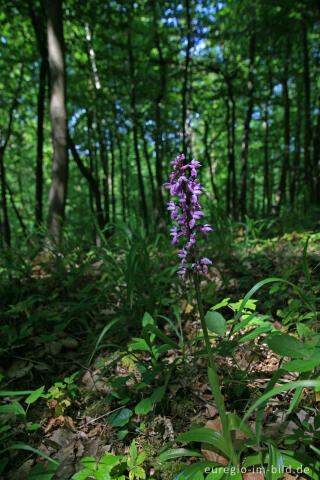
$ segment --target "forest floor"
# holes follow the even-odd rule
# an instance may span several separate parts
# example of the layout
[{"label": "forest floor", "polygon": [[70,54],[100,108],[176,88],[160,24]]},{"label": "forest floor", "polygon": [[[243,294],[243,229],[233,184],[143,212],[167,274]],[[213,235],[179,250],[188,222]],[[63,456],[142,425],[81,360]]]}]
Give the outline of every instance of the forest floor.
[{"label": "forest floor", "polygon": [[[95,253],[73,252],[67,256],[42,255],[29,260],[11,262],[6,280],[1,285],[5,290],[1,302],[2,320],[0,341],[1,373],[0,411],[2,415],[0,435],[1,447],[21,445],[4,453],[0,465],[4,479],[50,478],[68,480],[83,467],[80,460],[89,456],[97,463],[107,452],[131,458],[136,455],[134,449],[146,454],[140,465],[126,464],[132,478],[152,478],[160,480],[172,480],[190,463],[189,459],[159,462],[158,455],[169,441],[173,445],[178,434],[202,425],[221,432],[218,412],[207,380],[207,358],[202,348],[200,323],[192,286],[175,279],[173,254],[157,255],[158,244],[145,250],[145,244],[141,251],[129,249],[113,253],[106,247]],[[314,296],[320,293],[320,233],[293,233],[271,239],[248,238],[240,231],[231,248],[224,248],[218,259],[213,247],[212,258],[217,258],[202,284],[203,298],[206,310],[220,303],[217,308],[228,322],[228,332],[241,300],[256,283],[268,277],[281,277],[295,284],[307,295],[311,284]],[[263,394],[269,381],[278,369],[281,356],[273,352],[263,340],[271,328],[296,336],[295,324],[302,319],[308,320],[312,317],[293,288],[287,284],[274,282],[262,287],[248,302],[240,318],[253,320],[230,338],[238,346],[229,354],[223,350],[223,339],[216,337],[212,340],[220,380],[228,411],[237,413],[241,417],[253,402]],[[295,434],[303,423],[313,425],[320,399],[312,389],[304,389],[294,414],[286,421],[286,413],[293,395],[292,391],[280,393],[265,405],[262,422],[263,434],[281,446],[290,435],[298,448],[308,450],[308,442]],[[205,444],[200,449],[207,460],[229,463]],[[45,476],[46,459],[33,453],[35,448],[60,463]],[[281,382],[289,382],[298,379],[298,372],[286,372]],[[255,416],[248,417],[248,424],[255,430]],[[301,478],[298,474],[285,475],[286,480]],[[147,325],[153,325],[160,330],[146,330]],[[312,435],[319,449],[319,436]],[[258,328],[257,334],[249,333]]]}]

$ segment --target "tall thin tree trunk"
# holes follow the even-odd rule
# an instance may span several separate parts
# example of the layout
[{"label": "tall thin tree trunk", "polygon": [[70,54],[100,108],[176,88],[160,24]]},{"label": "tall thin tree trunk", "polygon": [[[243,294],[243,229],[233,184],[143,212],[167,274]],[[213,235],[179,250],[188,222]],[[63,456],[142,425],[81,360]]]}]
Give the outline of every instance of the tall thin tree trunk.
[{"label": "tall thin tree trunk", "polygon": [[157,217],[164,217],[164,201],[162,191],[163,185],[162,162],[163,149],[162,142],[162,121],[161,114],[162,104],[166,88],[166,64],[164,60],[158,29],[158,25],[157,4],[156,0],[153,0],[152,4],[153,10],[154,38],[159,57],[160,79],[159,88],[155,103],[155,140],[156,162],[156,177],[157,185],[156,194]]},{"label": "tall thin tree trunk", "polygon": [[[227,189],[226,193],[227,199],[227,212],[229,215],[231,211],[235,216],[237,192],[236,183],[235,158],[235,107],[235,102],[233,94],[233,89],[232,82],[230,77],[226,76],[226,81],[228,89],[228,97],[226,100],[227,113],[226,120],[228,148],[228,162],[227,185]],[[230,110],[230,102],[231,104],[231,113]]]},{"label": "tall thin tree trunk", "polygon": [[248,104],[243,133],[241,153],[241,165],[240,188],[240,197],[239,201],[240,217],[242,221],[246,213],[247,187],[248,156],[249,137],[250,131],[250,125],[252,117],[253,109],[254,78],[255,45],[256,41],[255,25],[253,28],[253,32],[251,33],[249,47],[249,60],[248,83]]},{"label": "tall thin tree trunk", "polygon": [[301,117],[300,113],[301,109],[301,97],[299,94],[297,97],[297,110],[295,131],[294,152],[294,163],[291,174],[289,194],[290,198],[290,207],[294,207],[296,197],[297,185],[299,176],[300,164],[301,139]]},{"label": "tall thin tree trunk", "polygon": [[282,83],[283,92],[284,108],[284,153],[281,172],[280,180],[279,184],[278,191],[275,203],[275,212],[277,215],[279,214],[281,205],[285,203],[286,195],[286,190],[287,178],[290,161],[290,102],[288,88],[288,69],[290,58],[290,46],[288,38],[286,41],[283,78]]},{"label": "tall thin tree trunk", "polygon": [[308,44],[307,29],[307,23],[306,18],[302,18],[302,31],[303,53],[304,66],[303,70],[304,82],[304,92],[305,96],[304,101],[305,118],[304,127],[304,159],[305,179],[305,183],[308,187],[309,191],[307,194],[312,202],[314,199],[313,178],[313,174],[311,160],[311,153],[312,131],[311,126],[310,103],[310,83],[309,60]]},{"label": "tall thin tree trunk", "polygon": [[[46,41],[46,27],[43,21],[44,13],[44,7],[42,1],[40,3],[41,12],[36,15],[32,1],[33,0],[27,0],[28,2],[29,13],[36,36],[40,57],[39,61],[40,65],[39,72],[39,85],[37,103],[37,145],[36,168],[36,180],[35,203],[35,225],[37,226],[41,224],[43,220],[43,155],[44,133],[44,119],[45,107],[46,81],[48,74],[49,65],[48,62],[48,51]],[[50,82],[48,82],[49,88],[50,91]]]},{"label": "tall thin tree trunk", "polygon": [[187,104],[188,96],[189,72],[189,68],[191,52],[191,23],[190,4],[190,0],[185,0],[186,21],[187,29],[187,40],[185,60],[184,70],[183,74],[182,97],[182,144],[183,152],[186,157],[189,152],[190,143],[190,139],[188,134],[187,121],[188,116],[187,113],[188,106]]},{"label": "tall thin tree trunk", "polygon": [[264,106],[263,114],[264,144],[264,168],[263,191],[263,214],[269,215],[271,211],[271,193],[270,184],[269,153],[269,129],[270,131],[269,122],[269,104],[272,93],[273,86],[271,81],[270,90]]},{"label": "tall thin tree trunk", "polygon": [[18,99],[20,92],[22,83],[23,75],[23,65],[21,65],[19,79],[17,88],[10,108],[9,115],[7,130],[4,140],[0,137],[0,175],[1,197],[1,204],[3,216],[3,222],[1,226],[2,227],[4,239],[7,247],[10,247],[11,243],[11,234],[9,218],[6,191],[7,189],[6,172],[4,161],[4,157],[7,146],[12,133],[14,117],[14,113],[18,104]]},{"label": "tall thin tree trunk", "polygon": [[320,105],[318,105],[318,111],[317,122],[315,127],[314,142],[313,154],[314,160],[313,159],[314,165],[315,175],[316,183],[315,181],[316,187],[316,192],[315,199],[318,205],[320,204],[320,109]]},{"label": "tall thin tree trunk", "polygon": [[10,247],[11,243],[11,235],[9,219],[7,202],[6,191],[6,175],[4,161],[4,149],[1,145],[0,152],[0,171],[1,193],[1,200],[3,216],[3,227],[4,239],[7,246]]},{"label": "tall thin tree trunk", "polygon": [[205,151],[205,157],[209,167],[211,185],[213,197],[217,200],[219,200],[219,198],[216,186],[214,180],[214,170],[215,170],[212,164],[211,156],[210,151],[208,139],[209,125],[207,120],[205,120],[204,125],[205,125],[203,143],[204,143]]},{"label": "tall thin tree trunk", "polygon": [[153,177],[151,165],[150,156],[148,150],[148,141],[147,141],[144,127],[140,124],[141,135],[142,137],[144,154],[147,166],[148,172],[149,180],[151,191],[152,202],[155,207],[157,200],[157,199],[155,187]]},{"label": "tall thin tree trunk", "polygon": [[110,143],[111,163],[111,197],[112,217],[112,221],[113,225],[115,225],[116,219],[116,206],[115,185],[115,155],[114,146],[113,133],[110,129],[109,133],[110,135]]},{"label": "tall thin tree trunk", "polygon": [[62,236],[62,227],[65,216],[65,208],[67,195],[68,173],[67,124],[66,101],[66,85],[64,55],[64,45],[62,15],[62,0],[48,0],[48,46],[49,66],[51,82],[50,109],[50,113],[53,147],[52,178],[49,195],[48,230],[50,237],[56,243],[60,243]]},{"label": "tall thin tree trunk", "polygon": [[140,198],[140,208],[144,223],[147,230],[148,228],[148,216],[145,192],[143,181],[140,157],[138,137],[138,122],[136,106],[136,95],[135,72],[134,58],[132,45],[131,34],[131,28],[129,24],[127,31],[127,42],[129,58],[129,65],[130,87],[130,106],[132,122],[133,138],[135,157],[137,169]]}]

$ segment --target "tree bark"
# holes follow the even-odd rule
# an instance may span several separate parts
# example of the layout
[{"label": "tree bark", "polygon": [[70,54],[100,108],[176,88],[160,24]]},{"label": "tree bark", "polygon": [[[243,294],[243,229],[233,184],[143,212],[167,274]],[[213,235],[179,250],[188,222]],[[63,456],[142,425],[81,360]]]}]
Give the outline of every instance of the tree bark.
[{"label": "tree bark", "polygon": [[185,63],[183,75],[182,96],[182,146],[184,155],[187,156],[189,152],[190,140],[188,133],[187,122],[187,108],[188,92],[189,68],[191,52],[191,23],[190,4],[190,0],[185,0],[186,21],[187,27],[187,43],[186,48]]},{"label": "tree bark", "polygon": [[36,36],[40,57],[39,61],[40,65],[39,74],[39,85],[37,103],[37,145],[36,168],[36,181],[35,204],[35,227],[41,224],[43,220],[43,155],[44,133],[43,129],[44,123],[46,84],[46,80],[48,73],[49,66],[48,63],[48,54],[46,38],[46,27],[43,21],[44,14],[44,10],[42,2],[39,3],[42,10],[37,16],[34,10],[32,1],[28,0],[29,13]]},{"label": "tree bark", "polygon": [[152,5],[153,11],[154,36],[156,48],[158,52],[159,60],[160,75],[159,90],[155,102],[155,141],[156,163],[156,179],[157,185],[156,194],[157,192],[156,201],[156,208],[157,206],[156,216],[163,218],[165,213],[163,196],[162,191],[163,186],[162,163],[163,148],[162,143],[162,121],[161,114],[162,104],[166,88],[166,65],[163,54],[158,29],[158,25],[157,4],[156,0],[153,0]]},{"label": "tree bark", "polygon": [[284,63],[284,70],[282,84],[283,91],[284,111],[284,153],[278,191],[275,203],[275,214],[279,216],[281,204],[285,203],[286,195],[286,191],[287,177],[290,161],[290,116],[290,102],[288,88],[288,69],[290,58],[290,45],[288,37],[286,43]]},{"label": "tree bark", "polygon": [[253,27],[254,29],[250,36],[249,51],[249,60],[248,83],[248,104],[243,133],[241,153],[241,165],[240,188],[240,197],[239,201],[240,215],[240,219],[243,220],[246,213],[247,185],[248,156],[249,137],[250,131],[250,126],[253,110],[254,77],[254,71],[255,49],[256,38],[255,27]]},{"label": "tree bark", "polygon": [[132,124],[134,149],[137,168],[139,189],[140,197],[140,206],[141,214],[143,218],[144,224],[148,231],[148,214],[144,187],[142,173],[140,157],[138,137],[138,121],[136,105],[136,93],[135,70],[134,59],[131,36],[131,27],[132,26],[128,25],[127,32],[127,43],[129,58],[129,66],[130,88],[130,105]]},{"label": "tree bark", "polygon": [[67,123],[66,102],[66,86],[62,13],[62,0],[48,0],[48,45],[49,67],[51,83],[50,106],[50,115],[53,147],[52,178],[49,195],[48,230],[49,236],[48,241],[52,240],[57,244],[61,243],[62,235],[62,228],[65,216],[65,208],[67,195],[68,175]]},{"label": "tree bark", "polygon": [[304,69],[303,67],[304,87],[304,96],[305,94],[304,103],[305,117],[304,128],[304,161],[305,179],[305,183],[308,187],[307,195],[312,202],[314,200],[313,177],[313,171],[311,161],[311,153],[312,131],[311,126],[310,103],[310,83],[309,60],[308,46],[307,27],[307,22],[305,17],[303,15],[302,22],[302,31],[303,53]]},{"label": "tree bark", "polygon": [[[235,124],[236,120],[235,115],[235,102],[233,94],[233,89],[231,77],[227,76],[225,78],[227,84],[228,90],[228,97],[226,100],[227,114],[226,119],[228,150],[228,162],[227,185],[226,197],[227,205],[227,213],[229,214],[232,212],[235,216],[237,191],[236,184],[235,157]],[[230,111],[230,102],[231,104],[231,114]]]},{"label": "tree bark", "polygon": [[14,113],[17,107],[18,103],[18,98],[20,93],[23,76],[23,65],[21,65],[19,79],[17,88],[10,108],[8,124],[6,134],[3,141],[0,136],[0,174],[1,196],[1,203],[3,215],[3,220],[2,227],[4,239],[7,247],[10,247],[11,243],[11,234],[9,218],[7,200],[6,192],[7,188],[6,173],[4,161],[4,157],[7,146],[12,133],[14,117]]}]

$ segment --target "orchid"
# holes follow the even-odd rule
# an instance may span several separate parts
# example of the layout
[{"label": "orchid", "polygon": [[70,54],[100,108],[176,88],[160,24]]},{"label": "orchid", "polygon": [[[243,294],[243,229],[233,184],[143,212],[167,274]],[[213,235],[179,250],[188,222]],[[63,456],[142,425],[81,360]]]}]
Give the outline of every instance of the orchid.
[{"label": "orchid", "polygon": [[186,237],[185,246],[178,251],[178,255],[181,260],[181,264],[178,273],[182,275],[196,271],[204,274],[208,272],[208,267],[212,262],[207,258],[199,258],[199,250],[197,244],[197,234],[202,233],[203,237],[207,239],[207,232],[212,230],[211,226],[207,224],[202,225],[199,221],[204,215],[199,200],[200,195],[203,193],[204,189],[197,178],[197,168],[202,166],[198,161],[194,159],[188,164],[184,164],[185,156],[182,154],[177,156],[175,160],[171,162],[173,165],[173,170],[170,176],[169,182],[165,183],[165,187],[170,190],[171,197],[178,197],[177,199],[169,201],[167,208],[171,213],[171,217],[176,223],[170,232],[172,238],[172,245],[176,245],[179,241],[181,237]]}]

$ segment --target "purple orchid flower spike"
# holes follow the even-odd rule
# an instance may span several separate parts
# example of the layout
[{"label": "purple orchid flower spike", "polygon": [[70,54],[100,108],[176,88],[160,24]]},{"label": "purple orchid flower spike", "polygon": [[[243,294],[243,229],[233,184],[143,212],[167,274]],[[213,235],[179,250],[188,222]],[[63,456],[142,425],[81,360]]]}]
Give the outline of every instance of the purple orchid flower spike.
[{"label": "purple orchid flower spike", "polygon": [[194,159],[188,164],[184,164],[185,156],[182,154],[176,157],[172,162],[173,168],[169,181],[163,186],[170,190],[170,195],[175,198],[169,202],[167,208],[171,213],[171,218],[176,221],[170,233],[173,238],[172,245],[179,243],[180,237],[186,237],[185,245],[178,251],[178,255],[181,260],[181,265],[178,273],[184,276],[188,273],[194,272],[207,274],[209,265],[213,263],[205,257],[199,259],[199,250],[197,244],[197,234],[201,232],[204,238],[207,238],[207,232],[213,230],[209,224],[202,224],[198,222],[204,215],[200,204],[198,198],[203,193],[204,189],[197,178],[197,168],[202,166],[198,161]]}]

